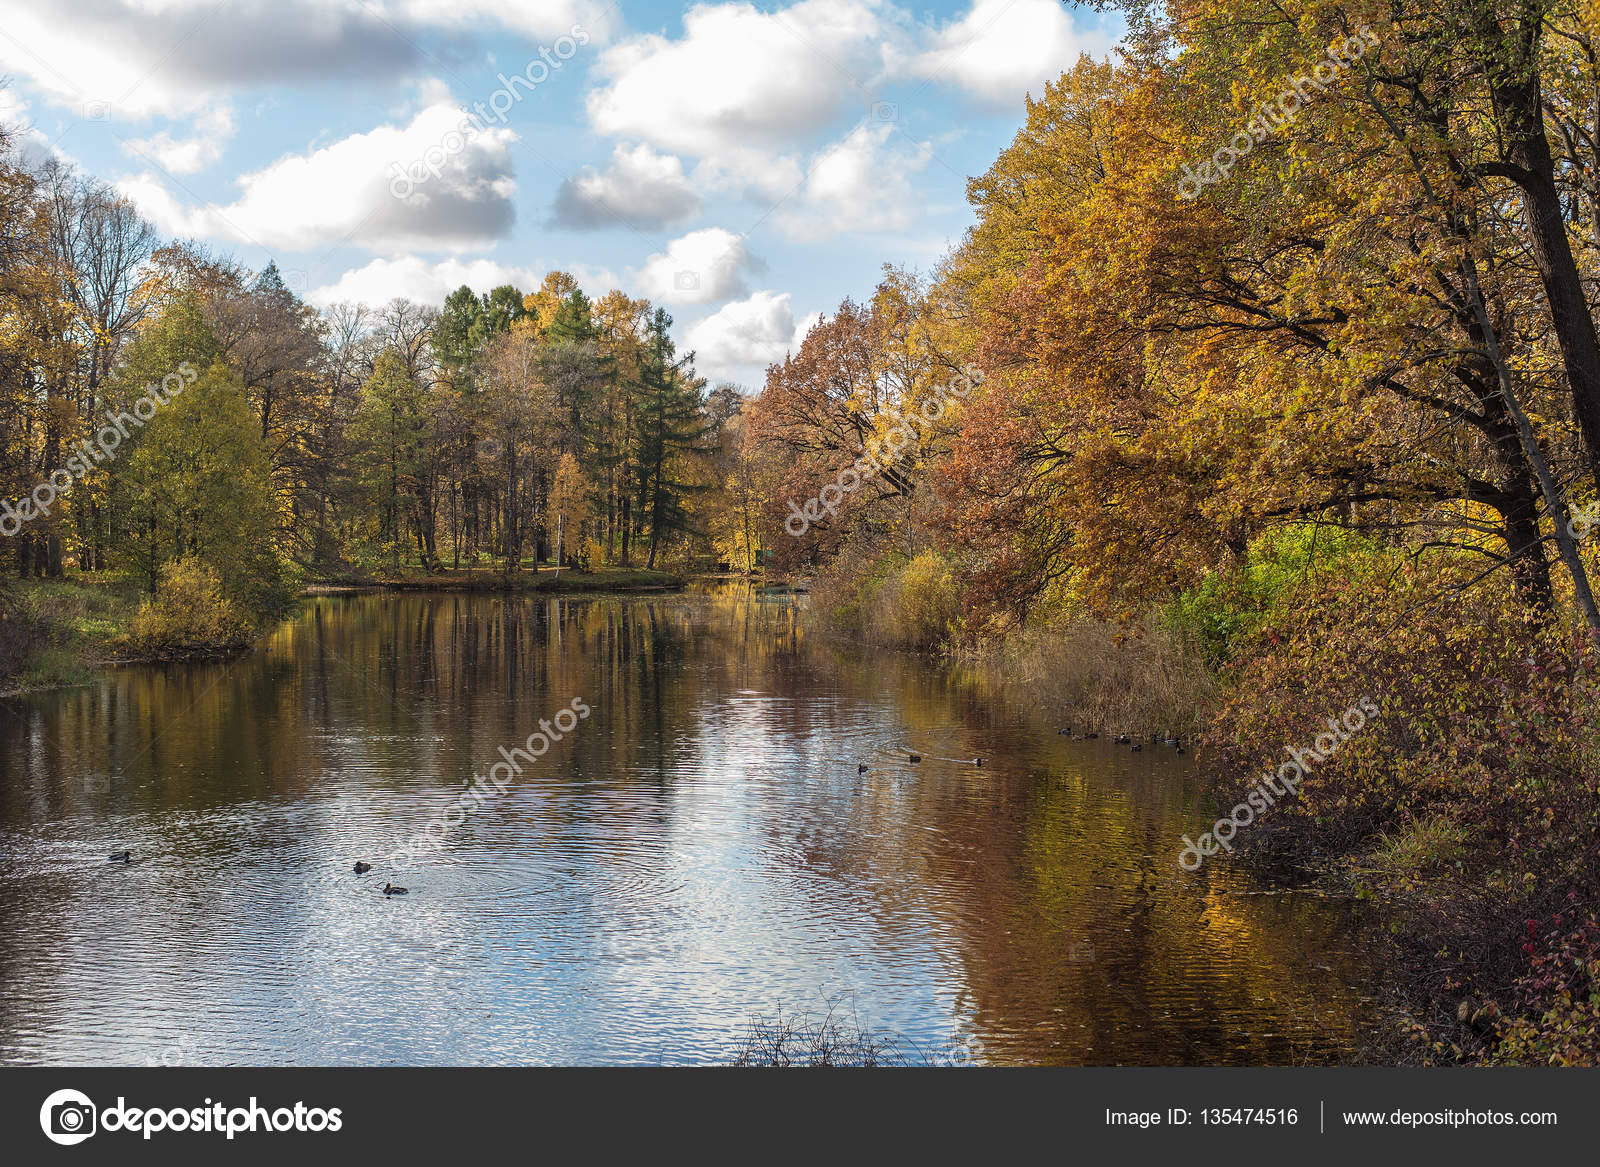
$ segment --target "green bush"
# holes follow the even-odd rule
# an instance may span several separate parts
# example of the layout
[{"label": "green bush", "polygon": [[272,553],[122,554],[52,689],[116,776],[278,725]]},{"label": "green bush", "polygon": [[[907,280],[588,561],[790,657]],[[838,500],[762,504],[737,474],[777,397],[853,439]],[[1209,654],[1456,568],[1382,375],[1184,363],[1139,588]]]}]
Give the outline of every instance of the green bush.
[{"label": "green bush", "polygon": [[1216,667],[1234,659],[1243,643],[1320,577],[1336,569],[1343,573],[1356,573],[1385,557],[1382,549],[1365,537],[1344,528],[1301,523],[1261,536],[1251,544],[1245,562],[1231,571],[1210,574],[1200,586],[1177,597],[1166,614],[1176,630],[1197,640],[1211,666]]},{"label": "green bush", "polygon": [[158,654],[233,650],[251,645],[255,633],[248,618],[224,595],[218,573],[191,555],[174,561],[162,568],[157,595],[145,599],[133,619],[127,645],[136,652]]}]

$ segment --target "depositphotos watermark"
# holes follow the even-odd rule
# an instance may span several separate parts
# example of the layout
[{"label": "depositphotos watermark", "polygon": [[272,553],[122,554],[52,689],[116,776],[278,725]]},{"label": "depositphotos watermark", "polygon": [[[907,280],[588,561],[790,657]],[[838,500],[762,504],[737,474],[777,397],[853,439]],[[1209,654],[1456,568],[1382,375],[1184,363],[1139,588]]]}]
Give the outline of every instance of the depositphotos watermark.
[{"label": "depositphotos watermark", "polygon": [[252,1095],[247,1106],[231,1107],[207,1098],[202,1106],[165,1108],[131,1108],[120,1095],[115,1106],[99,1109],[88,1096],[77,1090],[61,1089],[47,1096],[40,1110],[40,1125],[47,1138],[60,1145],[76,1145],[99,1133],[122,1132],[141,1135],[146,1140],[161,1131],[222,1134],[230,1141],[241,1133],[306,1132],[339,1132],[343,1124],[341,1108],[309,1108],[300,1100],[291,1107],[266,1108]]},{"label": "depositphotos watermark", "polygon": [[1600,526],[1600,499],[1581,507],[1572,508],[1567,529],[1573,539],[1580,541],[1586,538],[1596,526]]},{"label": "depositphotos watermark", "polygon": [[539,720],[539,729],[530,734],[521,748],[498,747],[502,759],[489,766],[487,776],[475,773],[455,802],[420,831],[415,833],[404,846],[389,856],[387,861],[396,862],[415,857],[420,853],[439,850],[451,831],[462,824],[469,814],[481,808],[491,798],[504,794],[513,776],[522,774],[522,763],[532,764],[592,714],[591,707],[581,698],[575,698],[552,718]]},{"label": "depositphotos watermark", "polygon": [[145,1065],[151,1067],[162,1067],[173,1068],[193,1064],[197,1046],[191,1035],[185,1034],[180,1036],[175,1044],[167,1046],[158,1058],[153,1055],[145,1057]]},{"label": "depositphotos watermark", "polygon": [[[789,505],[791,512],[783,526],[792,537],[800,538],[827,513],[830,518],[836,514],[846,495],[852,493],[875,474],[898,461],[909,447],[920,444],[921,438],[912,429],[906,417],[902,416],[881,438],[873,438],[854,464],[840,471],[833,482],[829,483],[802,507],[791,499]],[[965,399],[981,380],[981,372],[969,365],[963,372],[935,389],[909,419],[925,429],[943,416],[949,398]]]},{"label": "depositphotos watermark", "polygon": [[503,125],[510,110],[575,55],[579,47],[589,44],[590,36],[581,24],[574,24],[569,33],[556,38],[553,46],[541,46],[537,55],[529,60],[522,72],[508,76],[503,72],[496,75],[500,85],[486,101],[474,102],[472,114],[463,118],[456,128],[445,133],[439,142],[424,150],[422,156],[406,166],[397,161],[391,163],[392,178],[388,188],[395,199],[404,200],[431,178],[440,178],[447,161],[465,149],[476,136],[486,131],[490,121]]},{"label": "depositphotos watermark", "polygon": [[1328,45],[1326,61],[1318,61],[1308,75],[1301,73],[1289,78],[1276,100],[1263,101],[1240,130],[1197,169],[1187,164],[1182,167],[1184,174],[1178,185],[1179,196],[1187,201],[1197,198],[1204,187],[1225,180],[1238,161],[1274,133],[1295,120],[1311,97],[1327,92],[1329,86],[1364,56],[1369,47],[1379,45],[1379,38],[1369,25],[1362,24],[1354,35]]},{"label": "depositphotos watermark", "polygon": [[158,385],[153,382],[145,387],[145,392],[133,405],[131,411],[105,412],[109,423],[76,447],[78,451],[44,481],[16,502],[0,501],[0,536],[14,537],[21,531],[24,523],[40,517],[48,517],[58,496],[68,492],[76,481],[85,477],[94,465],[114,460],[122,441],[132,436],[129,427],[140,428],[154,417],[157,411],[196,380],[198,372],[190,362],[182,362],[175,373],[166,374]]},{"label": "depositphotos watermark", "polygon": [[1185,871],[1198,871],[1206,858],[1221,849],[1233,852],[1232,842],[1238,830],[1248,826],[1281,799],[1295,796],[1313,763],[1324,762],[1381,711],[1370,697],[1364,695],[1340,717],[1328,719],[1329,732],[1318,735],[1310,749],[1289,748],[1290,760],[1279,767],[1276,773],[1266,772],[1243,801],[1234,806],[1228,816],[1217,820],[1211,831],[1202,834],[1197,844],[1186,833],[1182,838],[1186,846],[1179,854],[1178,863]]}]

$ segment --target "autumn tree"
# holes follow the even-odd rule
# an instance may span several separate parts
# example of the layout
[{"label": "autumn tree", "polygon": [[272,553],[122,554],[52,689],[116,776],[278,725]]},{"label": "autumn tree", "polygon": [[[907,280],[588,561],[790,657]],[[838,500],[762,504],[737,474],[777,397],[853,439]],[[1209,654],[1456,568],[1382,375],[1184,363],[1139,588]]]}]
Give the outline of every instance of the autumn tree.
[{"label": "autumn tree", "polygon": [[248,612],[269,611],[284,601],[284,572],[275,546],[269,461],[240,385],[223,364],[212,364],[158,411],[143,429],[125,465],[128,556],[151,593],[157,592],[163,566],[184,558],[196,560],[215,572],[228,596]]}]

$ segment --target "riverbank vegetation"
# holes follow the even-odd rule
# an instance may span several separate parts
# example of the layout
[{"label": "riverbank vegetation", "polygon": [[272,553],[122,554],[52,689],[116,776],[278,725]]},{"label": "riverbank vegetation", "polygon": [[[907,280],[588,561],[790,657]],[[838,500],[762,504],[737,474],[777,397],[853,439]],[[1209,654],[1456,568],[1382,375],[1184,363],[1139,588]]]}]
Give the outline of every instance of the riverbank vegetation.
[{"label": "riverbank vegetation", "polygon": [[67,580],[6,581],[0,585],[0,692],[48,688],[81,683],[91,678],[98,667],[115,659],[116,647],[127,637],[141,600],[138,586],[129,580],[79,576]]},{"label": "riverbank vegetation", "polygon": [[[1126,733],[1196,724],[1208,745],[1204,763],[1224,808],[1365,696],[1381,711],[1240,836],[1240,844],[1383,902],[1406,1029],[1386,1058],[1588,1064],[1600,1057],[1600,746],[1596,734],[1593,504],[1600,475],[1600,382],[1593,275],[1600,263],[1597,141],[1587,115],[1600,93],[1592,10],[1559,4],[1512,12],[1482,4],[1281,7],[1198,0],[1131,11],[1133,32],[1116,62],[1084,60],[1029,104],[1024,130],[968,192],[978,223],[931,276],[891,269],[869,302],[844,302],[768,380],[752,407],[741,454],[769,500],[764,512],[780,566],[815,574],[818,614],[861,637],[1027,665],[1068,714]],[[968,368],[982,383],[847,490],[821,491],[862,452],[887,450],[901,420]],[[1076,658],[1123,693],[1099,699]],[[1160,684],[1184,710],[1141,703]]]}]

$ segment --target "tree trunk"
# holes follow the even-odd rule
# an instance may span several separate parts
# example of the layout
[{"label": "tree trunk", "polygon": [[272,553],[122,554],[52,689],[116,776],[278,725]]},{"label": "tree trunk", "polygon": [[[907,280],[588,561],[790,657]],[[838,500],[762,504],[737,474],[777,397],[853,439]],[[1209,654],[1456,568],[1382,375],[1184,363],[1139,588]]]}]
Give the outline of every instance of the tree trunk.
[{"label": "tree trunk", "polygon": [[1563,496],[1556,484],[1529,422],[1516,396],[1512,376],[1499,348],[1496,332],[1487,314],[1475,273],[1469,262],[1466,273],[1471,304],[1481,330],[1487,356],[1496,371],[1500,392],[1518,430],[1527,458],[1540,485],[1546,506],[1555,528],[1554,535],[1563,561],[1572,577],[1575,597],[1592,633],[1600,633],[1600,615],[1571,528],[1571,519]]},{"label": "tree trunk", "polygon": [[[1544,128],[1539,73],[1533,60],[1539,20],[1530,17],[1516,35],[1523,41],[1509,65],[1496,63],[1490,67],[1490,93],[1504,131],[1504,156],[1508,166],[1492,169],[1511,178],[1520,187],[1533,258],[1543,285],[1594,481],[1600,488],[1600,343],[1566,232],[1565,218],[1554,178],[1554,163]],[[1481,30],[1488,44],[1504,43],[1505,35],[1491,26]]]}]

